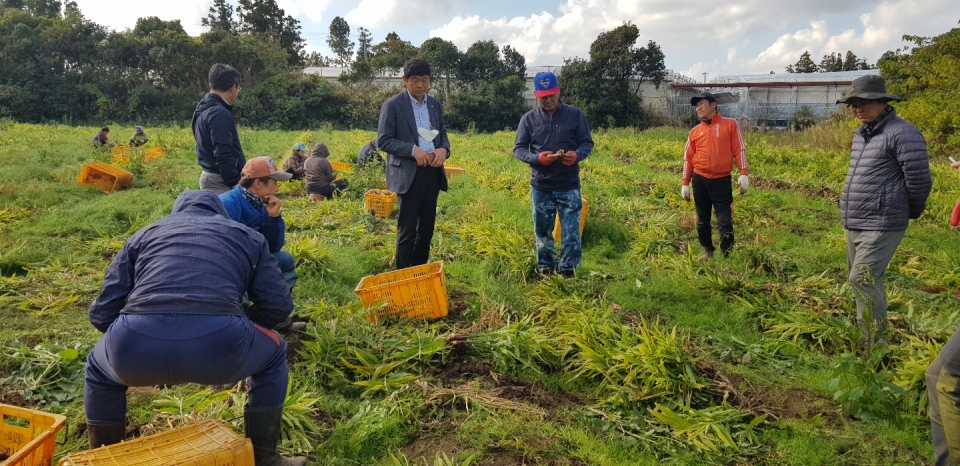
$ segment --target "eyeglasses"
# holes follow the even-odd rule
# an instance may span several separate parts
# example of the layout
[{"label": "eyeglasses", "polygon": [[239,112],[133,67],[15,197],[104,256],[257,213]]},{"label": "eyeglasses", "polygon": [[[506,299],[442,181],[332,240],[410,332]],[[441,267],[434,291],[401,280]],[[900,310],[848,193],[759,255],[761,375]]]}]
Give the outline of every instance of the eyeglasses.
[{"label": "eyeglasses", "polygon": [[241,87],[239,83],[236,84],[237,89],[238,93],[241,89]]},{"label": "eyeglasses", "polygon": [[856,109],[862,109],[869,105],[870,105],[876,101],[865,100],[863,101],[856,101],[850,102],[847,104],[849,108]]}]

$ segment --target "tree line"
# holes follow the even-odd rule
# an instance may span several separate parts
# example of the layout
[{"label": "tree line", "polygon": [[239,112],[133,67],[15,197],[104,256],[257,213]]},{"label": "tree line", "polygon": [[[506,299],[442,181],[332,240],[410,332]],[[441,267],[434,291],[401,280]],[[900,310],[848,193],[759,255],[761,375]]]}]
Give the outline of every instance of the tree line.
[{"label": "tree line", "polygon": [[[328,123],[340,128],[375,128],[380,104],[399,89],[383,89],[375,84],[377,79],[400,71],[405,60],[419,55],[431,64],[434,80],[431,92],[444,102],[449,127],[454,130],[494,131],[514,127],[528,107],[524,97],[527,67],[525,57],[509,45],[500,46],[491,40],[479,40],[465,50],[442,38],[430,38],[417,47],[392,32],[376,43],[368,30],[358,27],[356,44],[351,38],[351,27],[339,16],[331,22],[328,42],[334,54],[333,58],[305,52],[300,23],[271,0],[239,0],[236,7],[224,0],[214,0],[201,24],[210,29],[196,37],[187,34],[179,20],[168,21],[153,17],[140,18],[131,30],[113,31],[84,16],[74,1],[46,0],[0,0],[0,90],[0,117],[26,122],[187,124],[198,99],[207,91],[206,74],[212,62],[229,63],[243,74],[242,93],[234,108],[240,123],[255,127],[301,129]],[[593,126],[642,126],[645,122],[640,97],[627,78],[634,76],[659,83],[664,76],[663,53],[652,40],[645,48],[634,46],[640,31],[629,23],[600,35],[591,47],[589,59],[567,59],[560,76],[564,100],[582,108]],[[347,69],[336,83],[301,71],[304,67],[336,64]]]}]

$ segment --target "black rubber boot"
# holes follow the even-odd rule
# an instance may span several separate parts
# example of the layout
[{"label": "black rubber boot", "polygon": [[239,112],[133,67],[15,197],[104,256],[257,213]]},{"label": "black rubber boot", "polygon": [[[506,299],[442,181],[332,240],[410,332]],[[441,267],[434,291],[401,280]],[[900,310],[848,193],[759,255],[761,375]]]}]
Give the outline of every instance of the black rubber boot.
[{"label": "black rubber boot", "polygon": [[110,445],[118,443],[124,439],[125,429],[125,422],[101,422],[87,420],[87,432],[90,448],[93,449],[102,446]]},{"label": "black rubber boot", "polygon": [[250,439],[253,446],[256,466],[306,466],[306,457],[296,457],[286,458],[279,455],[277,448],[281,430],[282,406],[271,408],[252,408],[248,406],[244,408],[245,436]]}]

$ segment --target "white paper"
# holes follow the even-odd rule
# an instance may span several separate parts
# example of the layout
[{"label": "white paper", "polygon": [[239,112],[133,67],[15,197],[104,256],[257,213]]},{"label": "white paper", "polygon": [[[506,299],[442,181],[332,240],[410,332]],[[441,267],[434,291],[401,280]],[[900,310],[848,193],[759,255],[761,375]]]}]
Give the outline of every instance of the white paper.
[{"label": "white paper", "polygon": [[429,130],[424,128],[418,127],[418,131],[419,135],[427,141],[433,141],[435,137],[439,134],[439,130]]}]

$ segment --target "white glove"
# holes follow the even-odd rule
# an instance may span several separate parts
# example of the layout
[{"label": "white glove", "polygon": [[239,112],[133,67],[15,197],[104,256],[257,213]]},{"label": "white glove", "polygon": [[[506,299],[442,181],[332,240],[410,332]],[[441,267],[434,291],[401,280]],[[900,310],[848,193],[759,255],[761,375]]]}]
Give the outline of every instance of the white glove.
[{"label": "white glove", "polygon": [[749,185],[749,180],[748,175],[742,175],[738,178],[737,185],[740,187],[740,191],[741,195],[746,193],[748,189]]},{"label": "white glove", "polygon": [[684,200],[689,201],[691,200],[691,192],[689,184],[681,187],[681,195]]}]

